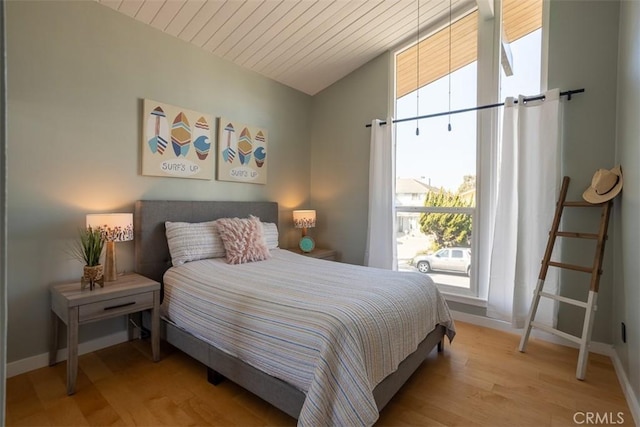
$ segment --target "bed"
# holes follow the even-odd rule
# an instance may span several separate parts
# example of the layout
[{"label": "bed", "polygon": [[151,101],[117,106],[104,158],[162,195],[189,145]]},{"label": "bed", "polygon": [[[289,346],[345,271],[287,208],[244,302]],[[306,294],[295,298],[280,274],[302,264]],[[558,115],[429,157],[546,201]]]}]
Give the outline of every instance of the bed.
[{"label": "bed", "polygon": [[[229,265],[221,258],[200,260],[172,267],[164,222],[201,223],[221,218],[257,216],[263,223],[278,224],[278,204],[271,202],[137,201],[134,216],[136,272],[163,283],[162,338],[207,366],[210,380],[214,383],[224,377],[252,392],[298,420],[299,425],[372,425],[378,414],[435,347],[440,348],[444,337],[454,338],[455,332],[446,304],[426,275],[414,274],[406,275],[306,257],[274,247],[268,260],[238,265]],[[402,278],[409,292],[418,292],[433,302],[432,310],[397,308],[397,327],[387,306],[399,307],[419,298],[401,296],[402,292],[379,287],[372,291],[367,288],[376,277]],[[356,304],[331,299],[333,295],[346,291],[344,298]],[[386,335],[403,335],[401,342],[390,343]],[[382,312],[387,320],[375,321],[371,312]],[[362,313],[366,319],[360,327],[352,321]],[[308,321],[315,312],[319,313],[318,328],[315,320]],[[427,316],[429,321],[416,321],[412,316]],[[336,318],[339,327],[325,325],[324,321],[334,322]],[[339,284],[345,277],[349,286]],[[229,299],[228,307],[220,305]],[[222,318],[229,311],[230,317]]]}]

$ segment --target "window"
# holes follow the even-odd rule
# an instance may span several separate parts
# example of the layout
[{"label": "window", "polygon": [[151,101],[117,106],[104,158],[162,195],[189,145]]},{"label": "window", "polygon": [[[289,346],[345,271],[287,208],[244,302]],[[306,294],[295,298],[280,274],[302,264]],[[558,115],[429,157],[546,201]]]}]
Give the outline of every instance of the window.
[{"label": "window", "polygon": [[[398,265],[400,270],[416,270],[430,275],[443,291],[478,297],[478,279],[475,266],[481,262],[473,257],[481,246],[473,236],[484,235],[475,229],[483,196],[476,188],[476,177],[482,175],[482,162],[478,154],[499,143],[482,136],[478,111],[396,123],[396,221]],[[395,118],[400,119],[477,107],[490,91],[492,100],[520,94],[532,95],[540,92],[542,0],[503,0],[502,40],[493,40],[494,31],[479,28],[485,20],[477,9],[467,10],[450,24],[426,34],[419,45],[415,44],[397,52],[395,58],[396,81]],[[487,58],[487,52],[498,52],[485,46],[500,43],[501,57]],[[499,74],[487,73],[487,69],[500,70]],[[490,67],[492,61],[502,66]],[[498,120],[499,114],[495,114],[491,120]]]},{"label": "window", "polygon": [[529,95],[535,95],[541,92],[540,83],[541,79],[542,13],[542,1],[534,0],[503,0],[503,33],[501,62],[500,99],[520,94]]}]

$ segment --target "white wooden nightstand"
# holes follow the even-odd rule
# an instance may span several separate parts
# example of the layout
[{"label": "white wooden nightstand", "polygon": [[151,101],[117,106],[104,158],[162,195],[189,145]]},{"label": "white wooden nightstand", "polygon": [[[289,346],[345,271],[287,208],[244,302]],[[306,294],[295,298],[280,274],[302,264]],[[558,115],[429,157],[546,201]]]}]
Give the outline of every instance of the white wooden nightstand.
[{"label": "white wooden nightstand", "polygon": [[[118,277],[117,281],[105,283],[104,287],[96,287],[92,292],[86,287],[83,291],[79,282],[58,285],[51,287],[51,336],[49,360],[50,367],[56,363],[58,340],[59,319],[67,325],[67,395],[75,394],[78,364],[78,329],[79,325],[151,309],[152,324],[151,339],[153,360],[158,362],[160,353],[159,342],[159,329],[160,283],[137,274],[132,273]],[[132,339],[132,328],[129,326],[129,339]]]},{"label": "white wooden nightstand", "polygon": [[336,251],[330,249],[316,248],[309,252],[303,252],[298,248],[291,248],[287,250],[303,255],[315,258],[336,261]]}]

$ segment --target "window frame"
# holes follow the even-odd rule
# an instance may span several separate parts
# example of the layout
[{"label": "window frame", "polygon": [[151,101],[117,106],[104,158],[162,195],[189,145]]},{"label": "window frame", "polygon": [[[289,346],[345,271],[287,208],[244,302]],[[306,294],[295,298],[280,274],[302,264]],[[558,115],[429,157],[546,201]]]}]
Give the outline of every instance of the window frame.
[{"label": "window frame", "polygon": [[[501,124],[501,108],[477,110],[476,125],[476,196],[475,206],[470,208],[450,208],[415,206],[396,206],[394,210],[396,217],[400,213],[463,213],[471,215],[473,229],[470,249],[475,255],[471,256],[471,273],[469,289],[459,288],[439,284],[438,287],[446,294],[455,297],[468,297],[477,305],[478,301],[486,301],[488,294],[490,255],[491,251],[490,244],[493,233],[493,216],[495,211],[496,197],[495,183],[497,179],[497,155],[499,132]],[[450,21],[454,22],[474,11],[478,10],[477,43],[477,105],[500,103],[500,89],[502,34],[502,0],[483,0],[484,3],[493,2],[493,8],[480,8],[474,3],[456,12]],[[542,20],[541,63],[541,77],[540,88],[541,92],[547,91],[549,3],[543,1]],[[405,43],[392,51],[390,61],[389,108],[390,116],[395,118],[396,106],[396,55],[416,44],[416,39]],[[448,17],[435,23],[421,32],[420,41],[449,26]]]},{"label": "window frame", "polygon": [[[476,194],[476,203],[474,207],[453,207],[449,208],[443,207],[411,206],[394,206],[394,212],[395,216],[400,213],[460,213],[470,215],[473,227],[470,251],[477,253],[475,248],[477,239],[476,237],[476,222],[478,215],[478,197]],[[478,281],[475,273],[476,267],[475,257],[471,256],[471,267],[472,273],[470,277],[469,288],[464,288],[443,284],[437,284],[438,288],[445,294],[450,294],[459,296],[478,297]],[[391,59],[392,78],[390,104],[389,108],[392,113],[391,117],[395,117],[396,107],[396,58],[398,54],[412,46],[417,42],[415,40],[402,45],[392,52]],[[469,7],[459,11],[452,17],[451,22],[454,22],[478,10],[478,57],[480,54],[480,26],[483,20],[478,8],[475,4],[470,4]],[[449,18],[436,23],[425,30],[421,31],[420,42],[441,30],[446,28],[450,25]],[[476,132],[476,177],[480,174],[478,167],[479,145],[479,134]],[[478,114],[476,127],[479,127],[479,120],[480,116]],[[477,75],[480,73],[479,67],[480,63],[478,58],[478,68]],[[478,91],[480,91],[480,85],[478,85]],[[478,106],[480,101],[478,97]],[[396,146],[398,142],[396,137]],[[476,178],[476,186],[478,182]]]}]

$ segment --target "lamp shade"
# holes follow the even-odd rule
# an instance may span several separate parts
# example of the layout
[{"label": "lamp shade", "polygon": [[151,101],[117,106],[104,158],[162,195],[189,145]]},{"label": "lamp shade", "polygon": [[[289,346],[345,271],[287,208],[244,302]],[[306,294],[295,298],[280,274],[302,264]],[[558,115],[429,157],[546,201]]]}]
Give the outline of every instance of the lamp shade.
[{"label": "lamp shade", "polygon": [[86,214],[86,226],[100,231],[105,241],[120,242],[133,240],[133,213],[112,213],[108,214]]},{"label": "lamp shade", "polygon": [[293,210],[293,220],[295,228],[311,228],[315,227],[316,223],[316,210]]}]

